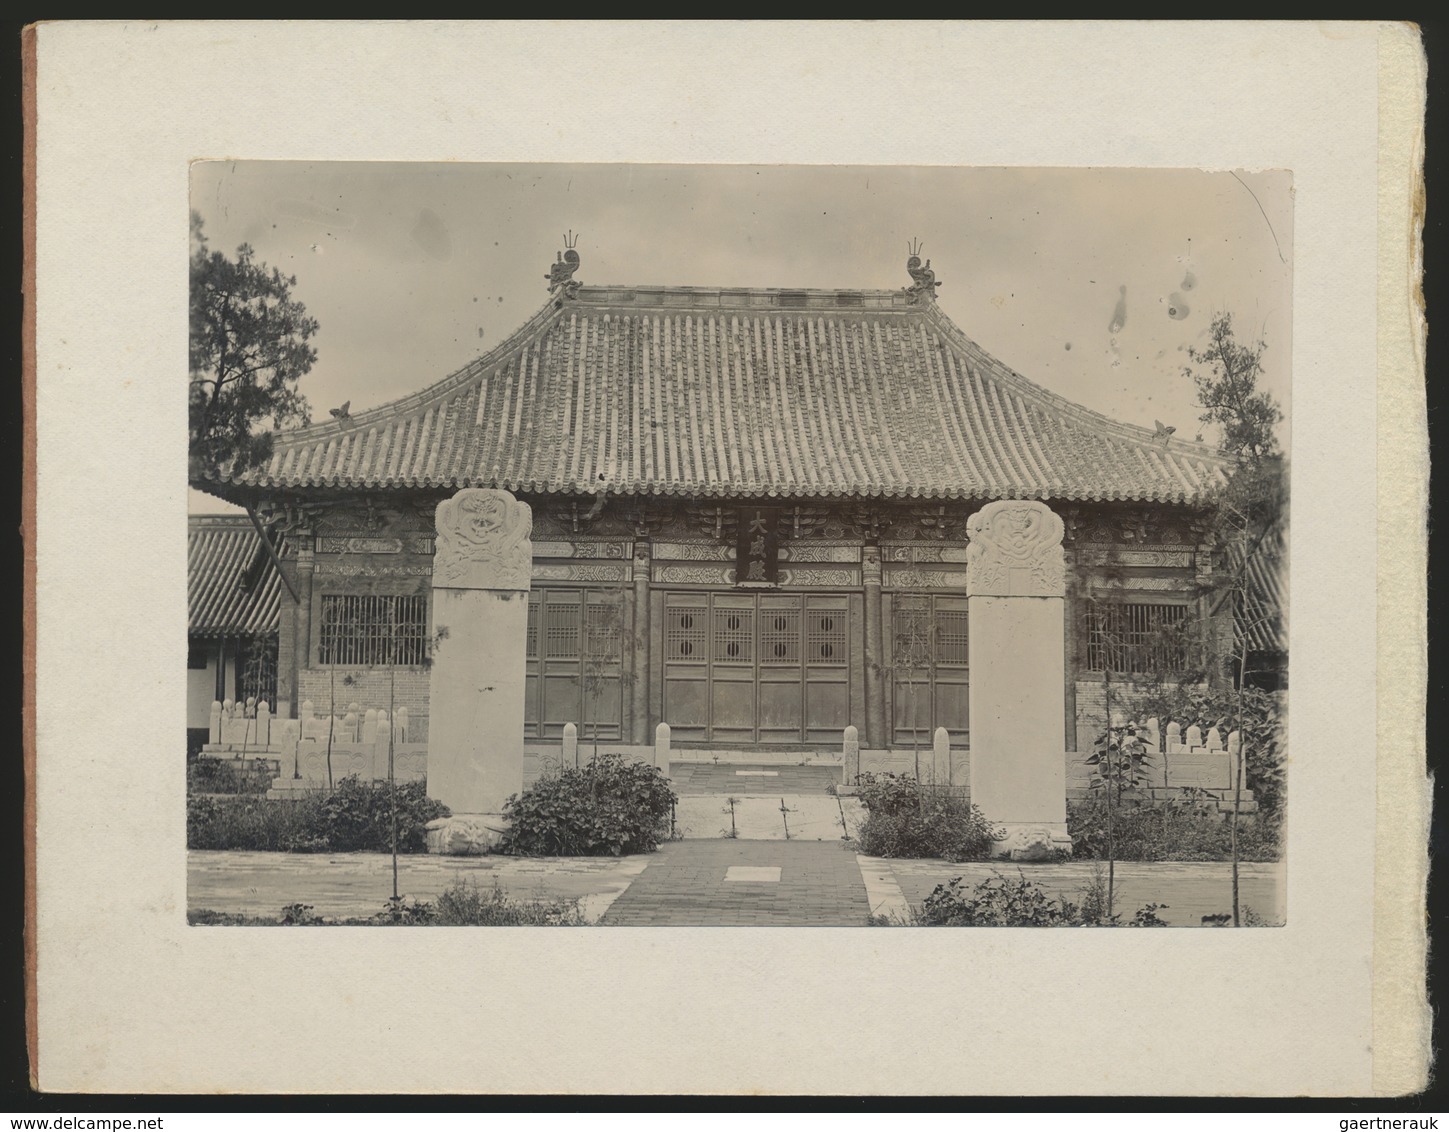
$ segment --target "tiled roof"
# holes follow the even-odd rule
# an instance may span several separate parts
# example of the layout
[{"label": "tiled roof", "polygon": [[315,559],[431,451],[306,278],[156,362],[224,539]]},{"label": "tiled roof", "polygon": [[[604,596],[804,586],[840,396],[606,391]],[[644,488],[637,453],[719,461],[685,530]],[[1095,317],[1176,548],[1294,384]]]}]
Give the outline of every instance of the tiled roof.
[{"label": "tiled roof", "polygon": [[1285,548],[1281,525],[1275,525],[1248,562],[1243,620],[1249,652],[1286,652],[1288,647],[1283,611],[1287,608],[1284,575],[1286,569]]},{"label": "tiled roof", "polygon": [[1212,449],[1117,422],[1058,397],[1005,367],[964,335],[928,299],[913,305],[904,292],[742,290],[584,286],[575,299],[552,302],[490,353],[420,393],[353,417],[278,435],[270,464],[235,481],[249,488],[491,486],[532,493],[631,493],[702,496],[1005,498],[1188,501],[1222,480],[1223,463]]},{"label": "tiled roof", "polygon": [[250,636],[278,632],[281,579],[247,517],[217,516],[192,516],[188,525],[189,634],[193,636]]}]

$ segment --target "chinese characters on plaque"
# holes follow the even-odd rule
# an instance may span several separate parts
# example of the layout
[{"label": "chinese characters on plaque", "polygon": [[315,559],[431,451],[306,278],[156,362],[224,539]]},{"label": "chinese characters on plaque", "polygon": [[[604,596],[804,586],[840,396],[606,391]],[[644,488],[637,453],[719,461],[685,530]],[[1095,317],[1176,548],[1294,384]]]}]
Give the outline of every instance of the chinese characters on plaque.
[{"label": "chinese characters on plaque", "polygon": [[778,509],[771,507],[750,507],[741,508],[739,513],[736,584],[747,586],[772,586],[778,584],[778,552],[779,538],[777,530]]}]

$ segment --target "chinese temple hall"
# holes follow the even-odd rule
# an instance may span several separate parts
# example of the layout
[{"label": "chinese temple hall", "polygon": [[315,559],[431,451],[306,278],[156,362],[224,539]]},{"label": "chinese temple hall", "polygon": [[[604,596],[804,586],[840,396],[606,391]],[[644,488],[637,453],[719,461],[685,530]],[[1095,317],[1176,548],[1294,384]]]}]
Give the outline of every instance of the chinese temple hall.
[{"label": "chinese temple hall", "polygon": [[[929,263],[909,260],[910,285],[897,290],[734,289],[583,284],[573,249],[554,266],[543,308],[498,345],[457,372],[390,404],[277,435],[271,461],[256,471],[194,485],[255,512],[279,553],[288,584],[281,592],[274,718],[296,718],[303,703],[407,708],[413,741],[428,738],[436,508],[465,488],[503,489],[532,509],[523,726],[529,746],[560,743],[567,723],[613,747],[651,748],[662,722],[679,750],[838,750],[849,726],[867,751],[909,748],[945,727],[953,749],[971,748],[972,624],[967,583],[972,518],[995,501],[1032,501],[1058,525],[1064,575],[1061,698],[1046,714],[1065,752],[1087,750],[1101,723],[1102,673],[1171,674],[1194,666],[1224,630],[1201,593],[1214,565],[1204,501],[1226,472],[1214,449],[1105,417],[1045,390],[989,355],[941,312]],[[1184,641],[1161,631],[1175,625],[1196,626]],[[984,661],[1016,649],[1008,635]]]}]

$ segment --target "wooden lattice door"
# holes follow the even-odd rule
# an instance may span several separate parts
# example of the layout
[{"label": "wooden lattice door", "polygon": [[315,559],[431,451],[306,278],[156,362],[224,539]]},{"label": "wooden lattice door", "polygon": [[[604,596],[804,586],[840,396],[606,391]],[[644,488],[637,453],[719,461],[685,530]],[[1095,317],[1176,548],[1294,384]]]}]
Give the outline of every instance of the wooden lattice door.
[{"label": "wooden lattice door", "polygon": [[851,694],[850,667],[853,619],[849,594],[768,594],[695,592],[665,595],[664,717],[677,741],[731,744],[793,744],[816,741],[836,741],[850,719]]}]

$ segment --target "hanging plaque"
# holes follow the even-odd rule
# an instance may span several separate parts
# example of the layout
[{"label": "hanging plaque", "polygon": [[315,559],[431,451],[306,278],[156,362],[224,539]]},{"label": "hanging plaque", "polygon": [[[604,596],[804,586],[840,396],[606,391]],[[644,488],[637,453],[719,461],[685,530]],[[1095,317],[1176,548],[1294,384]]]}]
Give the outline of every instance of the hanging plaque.
[{"label": "hanging plaque", "polygon": [[740,508],[738,520],[737,563],[736,581],[739,586],[778,586],[778,507],[751,507]]}]

